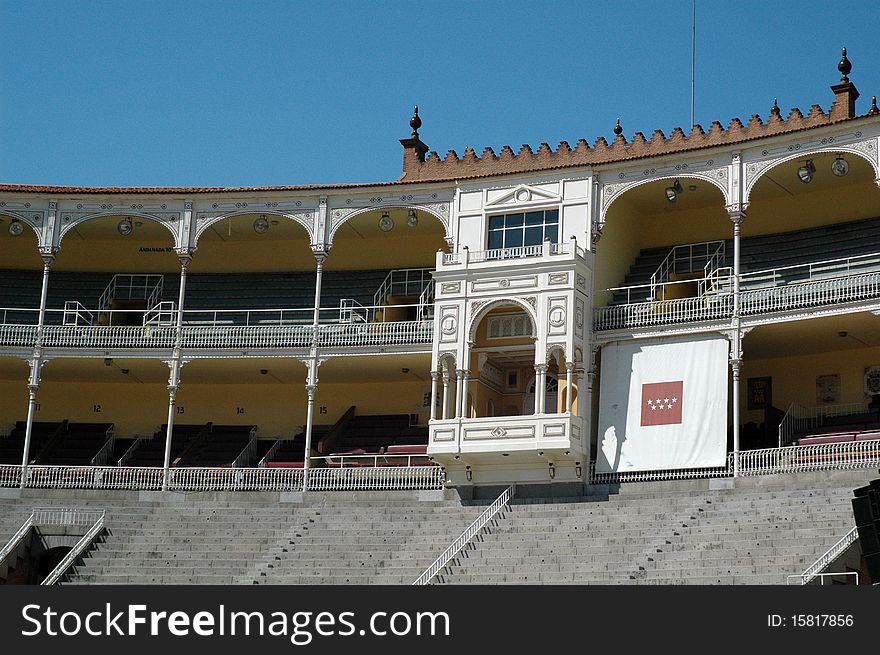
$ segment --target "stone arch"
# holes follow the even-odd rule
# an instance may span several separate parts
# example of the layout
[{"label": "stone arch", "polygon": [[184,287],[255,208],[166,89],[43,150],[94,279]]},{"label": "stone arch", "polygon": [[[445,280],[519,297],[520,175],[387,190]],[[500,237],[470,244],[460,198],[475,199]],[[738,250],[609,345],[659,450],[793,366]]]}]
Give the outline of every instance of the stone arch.
[{"label": "stone arch", "polygon": [[536,309],[529,303],[521,299],[510,297],[506,298],[493,299],[486,304],[481,306],[471,318],[468,328],[468,342],[471,343],[475,342],[477,328],[484,317],[491,311],[496,308],[506,306],[513,304],[518,306],[525,310],[530,319],[532,327],[532,331],[531,338],[537,339],[537,320]]},{"label": "stone arch", "polygon": [[455,354],[450,352],[445,352],[438,357],[437,364],[437,372],[441,372],[447,370],[453,373],[453,377],[456,370],[456,365],[457,363]]},{"label": "stone arch", "polygon": [[873,138],[864,147],[869,152],[874,152],[874,159],[866,152],[851,145],[839,145],[800,150],[779,158],[757,162],[750,162],[746,167],[746,173],[747,181],[743,191],[744,203],[748,204],[753,189],[756,183],[768,173],[781,165],[793,160],[805,159],[823,154],[844,153],[854,155],[864,160],[870,164],[874,172],[875,179],[880,179],[880,162]]},{"label": "stone arch", "polygon": [[[695,179],[710,183],[721,192],[725,207],[732,202],[727,184],[729,178],[727,174],[715,177],[707,173],[693,172],[681,172],[674,175],[667,175],[628,182],[615,182],[602,185],[602,196],[601,211],[598,222],[599,230],[604,226],[608,212],[613,204],[631,190],[644,185],[665,180],[674,181],[674,180]],[[716,169],[720,171],[729,169],[725,166],[724,169]]]},{"label": "stone arch", "polygon": [[[413,209],[424,212],[435,217],[443,226],[445,239],[449,244],[452,238],[450,218],[431,206],[425,205],[397,203],[353,209],[333,209],[330,214],[330,227],[327,237],[327,248],[332,247],[334,237],[339,228],[351,219],[368,212],[392,209]],[[448,202],[443,206],[448,206]]]},{"label": "stone arch", "polygon": [[164,227],[171,234],[175,247],[180,247],[178,240],[178,233],[176,227],[181,219],[179,215],[175,218],[161,218],[151,214],[137,211],[138,210],[122,211],[125,207],[121,207],[117,209],[98,212],[77,216],[68,220],[66,215],[62,213],[60,221],[60,228],[56,242],[59,247],[65,235],[74,227],[91,220],[110,217],[137,217],[154,222]]},{"label": "stone arch", "polygon": [[312,211],[307,211],[292,213],[281,210],[265,209],[243,209],[228,212],[224,212],[198,220],[197,225],[193,239],[193,244],[197,246],[198,240],[207,229],[220,221],[238,216],[253,215],[273,215],[291,220],[303,227],[310,243],[314,242]]}]

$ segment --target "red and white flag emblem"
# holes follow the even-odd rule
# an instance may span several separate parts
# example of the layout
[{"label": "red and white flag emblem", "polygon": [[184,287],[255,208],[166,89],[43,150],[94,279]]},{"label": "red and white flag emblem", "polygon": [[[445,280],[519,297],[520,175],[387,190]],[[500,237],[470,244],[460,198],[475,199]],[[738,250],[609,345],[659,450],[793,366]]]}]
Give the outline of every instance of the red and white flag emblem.
[{"label": "red and white flag emblem", "polygon": [[682,399],[683,381],[678,381],[644,384],[642,386],[641,417],[641,426],[648,426],[678,424],[682,424]]}]

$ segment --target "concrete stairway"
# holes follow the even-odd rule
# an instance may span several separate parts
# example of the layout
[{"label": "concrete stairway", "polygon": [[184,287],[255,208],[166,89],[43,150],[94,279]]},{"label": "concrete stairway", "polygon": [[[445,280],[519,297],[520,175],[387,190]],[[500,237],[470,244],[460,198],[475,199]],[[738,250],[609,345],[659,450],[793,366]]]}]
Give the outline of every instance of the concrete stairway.
[{"label": "concrete stairway", "polygon": [[230,494],[212,493],[193,494],[27,490],[0,490],[0,540],[9,538],[35,507],[100,507],[106,510],[107,533],[68,579],[71,584],[410,584],[482,510],[481,505],[463,505],[454,494],[441,492],[404,492],[341,494],[307,494],[249,493]]},{"label": "concrete stairway", "polygon": [[337,495],[326,495],[318,506],[310,505],[306,508],[306,522],[293,528],[276,540],[270,549],[241,576],[238,582],[257,584],[409,584],[484,510],[481,505],[468,506],[454,500],[432,503],[415,503],[397,500],[387,494],[376,494],[369,502],[340,499]]},{"label": "concrete stairway", "polygon": [[555,501],[515,499],[503,518],[440,574],[435,582],[449,584],[785,584],[785,575],[802,572],[854,525],[851,507],[852,489],[877,476],[872,470],[765,477],[730,480],[622,485],[618,495]]}]

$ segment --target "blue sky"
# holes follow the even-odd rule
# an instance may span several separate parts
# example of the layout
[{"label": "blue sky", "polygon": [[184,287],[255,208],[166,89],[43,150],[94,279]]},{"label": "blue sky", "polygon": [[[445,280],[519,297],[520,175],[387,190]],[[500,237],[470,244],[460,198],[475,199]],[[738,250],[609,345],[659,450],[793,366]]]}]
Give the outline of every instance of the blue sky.
[{"label": "blue sky", "polygon": [[[449,149],[518,147],[611,137],[615,120],[620,117],[625,136],[690,126],[691,0],[570,2],[498,1],[270,1],[0,0],[0,182],[91,185],[255,185],[360,182],[394,180],[401,174],[401,138],[407,137],[413,104],[420,104],[423,140],[443,157]],[[851,79],[862,93],[856,111],[866,113],[872,95],[880,95],[880,3],[862,1],[769,3],[764,0],[697,0],[696,121],[708,129],[709,123],[766,114],[776,96],[784,115],[796,105],[806,113],[814,102],[829,107],[841,46],[846,46],[853,65]]]}]

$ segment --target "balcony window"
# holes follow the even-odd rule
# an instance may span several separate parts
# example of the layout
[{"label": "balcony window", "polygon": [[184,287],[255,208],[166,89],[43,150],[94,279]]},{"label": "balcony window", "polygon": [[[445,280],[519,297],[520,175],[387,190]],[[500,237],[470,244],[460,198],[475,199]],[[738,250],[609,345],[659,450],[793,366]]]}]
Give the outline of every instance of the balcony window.
[{"label": "balcony window", "polygon": [[552,243],[557,243],[559,228],[559,214],[558,209],[552,209],[489,216],[488,241],[488,249],[492,250],[506,248],[541,245],[545,239],[549,239]]}]

